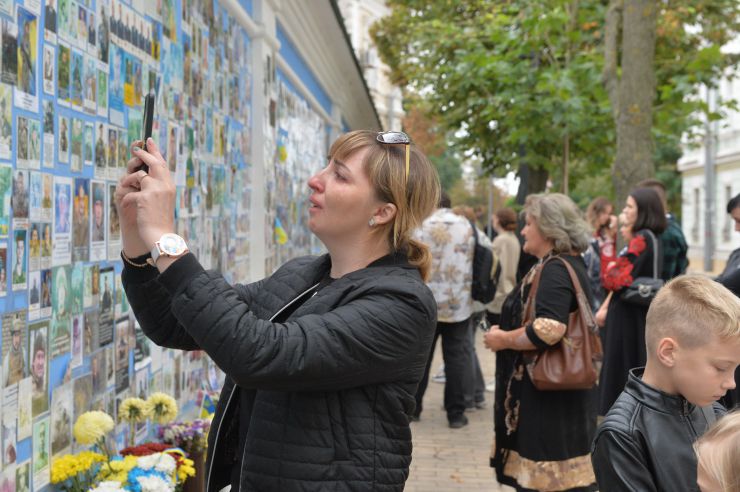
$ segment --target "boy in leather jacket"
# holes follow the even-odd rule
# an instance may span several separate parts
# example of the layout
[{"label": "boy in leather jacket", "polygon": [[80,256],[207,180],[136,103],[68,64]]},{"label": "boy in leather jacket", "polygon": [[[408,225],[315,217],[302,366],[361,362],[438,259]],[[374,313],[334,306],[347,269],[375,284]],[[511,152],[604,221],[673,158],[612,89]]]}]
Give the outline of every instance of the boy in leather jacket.
[{"label": "boy in leather jacket", "polygon": [[705,276],[681,276],[668,283],[659,291],[648,311],[646,325],[647,367],[631,370],[625,388],[607,414],[595,437],[592,449],[592,461],[599,488],[604,491],[697,491],[697,461],[692,445],[716,419],[725,413],[724,407],[715,402],[735,386],[734,373],[740,362],[740,300],[725,288]]}]

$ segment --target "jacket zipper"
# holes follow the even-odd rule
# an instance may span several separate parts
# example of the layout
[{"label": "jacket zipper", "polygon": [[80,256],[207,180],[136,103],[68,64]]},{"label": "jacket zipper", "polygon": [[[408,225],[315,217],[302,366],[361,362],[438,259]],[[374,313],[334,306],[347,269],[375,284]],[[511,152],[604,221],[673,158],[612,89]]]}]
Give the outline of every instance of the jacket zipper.
[{"label": "jacket zipper", "polygon": [[692,435],[692,440],[696,440],[699,437],[695,429],[692,421],[690,417],[689,407],[688,401],[684,399],[682,403],[683,407],[683,415],[686,419]]},{"label": "jacket zipper", "polygon": [[[320,284],[318,283],[310,287],[294,298],[271,317],[268,321],[272,321],[293,304],[313,289],[315,289]],[[220,435],[220,430],[223,419],[223,415],[216,430],[216,436],[214,440],[213,451],[214,456],[217,449],[218,442]],[[206,491],[211,492],[210,481],[213,465],[213,456],[211,460],[206,481]],[[223,414],[227,413],[237,386],[235,382],[225,406]],[[245,452],[242,452],[242,459],[240,465],[238,484],[239,490],[241,486],[241,473],[243,469],[244,459]]]}]

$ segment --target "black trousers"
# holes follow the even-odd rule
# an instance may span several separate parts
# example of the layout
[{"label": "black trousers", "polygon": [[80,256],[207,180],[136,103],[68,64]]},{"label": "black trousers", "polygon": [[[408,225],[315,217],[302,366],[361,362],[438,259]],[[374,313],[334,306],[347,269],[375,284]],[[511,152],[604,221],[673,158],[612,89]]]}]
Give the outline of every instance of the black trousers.
[{"label": "black trousers", "polygon": [[450,323],[438,322],[436,328],[434,339],[428,359],[423,377],[419,385],[416,396],[416,408],[415,415],[420,416],[422,409],[422,400],[428,385],[430,368],[437,340],[441,335],[442,341],[442,351],[445,368],[446,382],[444,392],[444,406],[447,413],[448,421],[459,420],[463,415],[466,407],[465,398],[465,392],[472,378],[472,348],[470,342],[470,318],[463,321]]}]

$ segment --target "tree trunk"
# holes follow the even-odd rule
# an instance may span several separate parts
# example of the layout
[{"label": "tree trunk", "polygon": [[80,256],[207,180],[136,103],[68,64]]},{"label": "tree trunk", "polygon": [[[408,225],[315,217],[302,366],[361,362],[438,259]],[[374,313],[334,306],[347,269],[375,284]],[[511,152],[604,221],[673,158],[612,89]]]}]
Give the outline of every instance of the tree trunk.
[{"label": "tree trunk", "polygon": [[617,202],[617,210],[622,205],[632,187],[639,181],[654,175],[652,128],[652,113],[655,90],[654,56],[655,52],[657,0],[624,0],[622,12],[622,45],[621,76],[617,91],[618,105],[616,114],[617,136],[616,158],[613,167],[613,180]]},{"label": "tree trunk", "polygon": [[521,163],[518,171],[518,175],[520,179],[520,183],[516,199],[516,204],[523,205],[527,196],[531,194],[544,192],[546,188],[549,175],[548,174],[547,170],[540,168],[533,168],[525,163]]}]

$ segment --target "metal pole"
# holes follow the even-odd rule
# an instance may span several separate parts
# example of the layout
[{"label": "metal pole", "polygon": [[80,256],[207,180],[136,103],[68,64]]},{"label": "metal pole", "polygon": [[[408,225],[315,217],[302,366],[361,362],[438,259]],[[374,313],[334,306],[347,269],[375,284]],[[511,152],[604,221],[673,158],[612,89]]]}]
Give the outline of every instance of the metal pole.
[{"label": "metal pole", "polygon": [[493,233],[492,227],[493,199],[493,192],[494,180],[492,176],[488,183],[488,212],[486,220],[486,226],[487,234],[490,239]]},{"label": "metal pole", "polygon": [[[707,115],[706,128],[705,157],[704,175],[705,179],[705,223],[704,246],[704,270],[708,272],[713,271],[714,240],[715,190],[716,192],[715,173],[715,165],[717,150],[717,143],[718,121],[711,122]],[[716,107],[716,89],[707,87],[707,106],[710,113],[715,111]]]}]

